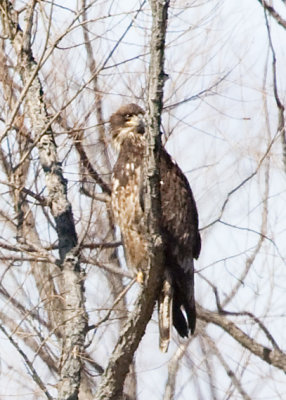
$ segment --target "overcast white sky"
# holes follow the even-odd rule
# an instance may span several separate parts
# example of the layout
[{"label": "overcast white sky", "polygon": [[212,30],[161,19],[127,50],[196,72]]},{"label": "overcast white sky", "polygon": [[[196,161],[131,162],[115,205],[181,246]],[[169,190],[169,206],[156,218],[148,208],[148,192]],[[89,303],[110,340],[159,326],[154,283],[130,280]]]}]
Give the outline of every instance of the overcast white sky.
[{"label": "overcast white sky", "polygon": [[[285,340],[285,304],[286,272],[285,265],[286,175],[283,169],[281,144],[278,136],[275,140],[277,124],[277,110],[273,96],[271,55],[262,7],[257,0],[171,1],[165,70],[169,77],[165,86],[165,110],[163,114],[163,129],[168,149],[186,174],[191,184],[198,205],[201,229],[218,218],[229,193],[257,170],[257,174],[231,195],[220,222],[202,231],[203,241],[202,252],[195,269],[202,275],[196,274],[196,298],[201,305],[212,310],[216,309],[214,296],[204,277],[217,287],[222,301],[229,294],[238,281],[259,240],[264,206],[267,198],[268,218],[264,233],[267,237],[239,292],[227,306],[230,311],[249,311],[260,317],[283,349]],[[150,10],[146,4],[142,12],[109,61],[100,78],[100,85],[105,94],[104,107],[105,118],[121,104],[134,101],[144,106],[150,25]],[[241,379],[244,388],[252,400],[281,399],[286,395],[285,375],[253,356],[245,371],[244,367],[249,354],[220,329],[210,325],[206,330],[214,340],[226,361]],[[139,392],[138,400],[161,400],[169,361],[179,344],[176,334],[167,355],[160,354],[158,348],[158,326],[152,321],[137,352]],[[122,1],[96,1],[89,16],[116,14],[113,18],[102,19],[88,26],[98,65],[102,65],[134,16],[134,13],[124,13],[138,8],[139,1],[126,2]],[[52,73],[45,83],[46,88],[59,91],[59,101],[74,92],[89,79],[83,46],[76,46],[67,53],[63,52],[66,47],[82,44],[83,39],[79,28],[66,37],[55,54],[62,62],[52,67],[59,80],[64,76],[67,83],[66,87],[59,86]],[[178,380],[177,400],[210,399],[206,368],[197,337],[190,346],[187,355],[183,360]],[[272,37],[277,59],[278,87],[281,101],[286,103],[285,44],[286,32],[270,19]],[[59,34],[75,15],[67,9],[56,8],[51,36]],[[230,380],[214,356],[217,399],[226,399],[225,393]],[[69,110],[71,123],[74,116],[89,106],[93,98],[88,87]],[[247,319],[240,318],[240,327],[260,342],[268,345],[267,341]],[[96,335],[93,347],[103,360],[111,349],[109,342],[101,343]],[[72,153],[66,164],[65,177],[73,179]],[[94,283],[91,279],[87,284],[87,299],[93,300]],[[282,1],[277,0],[272,3],[286,17],[286,8]],[[44,36],[37,36],[34,49],[40,49],[44,42]],[[77,2],[62,0],[61,7],[70,7]],[[260,163],[273,139],[269,158]],[[198,97],[170,109],[175,104],[196,95]],[[48,71],[51,65],[47,62],[43,72]],[[236,392],[231,399],[242,399]],[[0,396],[6,398],[1,385]],[[137,56],[136,60],[122,62]],[[92,132],[86,135],[92,141]],[[88,124],[94,123],[91,116]]]}]

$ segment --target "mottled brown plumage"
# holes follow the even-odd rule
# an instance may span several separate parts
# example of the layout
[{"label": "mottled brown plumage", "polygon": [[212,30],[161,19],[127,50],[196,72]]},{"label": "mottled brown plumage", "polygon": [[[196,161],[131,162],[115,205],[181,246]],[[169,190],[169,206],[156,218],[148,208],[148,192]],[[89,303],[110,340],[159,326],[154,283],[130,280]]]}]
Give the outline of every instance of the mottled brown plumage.
[{"label": "mottled brown plumage", "polygon": [[[194,270],[193,259],[199,256],[201,245],[200,235],[198,229],[198,216],[195,202],[188,181],[178,166],[171,158],[163,147],[160,152],[161,204],[162,209],[161,228],[165,243],[165,263],[163,284],[161,292],[158,296],[159,312],[160,348],[165,352],[168,347],[172,322],[182,338],[188,336],[189,332],[193,333],[195,329],[196,319],[194,292]],[[143,109],[135,104],[129,104],[122,107],[110,117],[110,124],[112,137],[115,147],[119,150],[119,155],[113,171],[112,186],[112,205],[115,221],[119,225],[123,241],[127,265],[135,272],[142,271],[147,268],[147,243],[145,237],[142,194],[143,172],[143,159],[145,150],[146,140],[144,133]]]}]

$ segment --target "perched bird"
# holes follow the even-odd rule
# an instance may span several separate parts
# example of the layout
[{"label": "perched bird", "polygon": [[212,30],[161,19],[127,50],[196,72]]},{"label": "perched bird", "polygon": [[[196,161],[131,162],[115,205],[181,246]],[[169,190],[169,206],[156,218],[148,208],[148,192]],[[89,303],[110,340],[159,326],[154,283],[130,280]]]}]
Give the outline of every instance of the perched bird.
[{"label": "perched bird", "polygon": [[[196,322],[196,314],[194,292],[194,265],[193,258],[197,259],[200,253],[201,241],[198,226],[198,215],[195,201],[187,179],[179,167],[172,159],[163,146],[160,151],[160,163],[161,224],[160,229],[164,239],[165,247],[165,257],[164,274],[161,292],[158,295],[160,347],[163,352],[167,351],[170,339],[172,323],[181,337],[187,337],[189,332],[194,333]],[[147,266],[147,252],[146,229],[144,222],[143,178],[143,167],[146,142],[145,128],[143,116],[145,111],[136,104],[130,104],[120,107],[110,118],[110,126],[113,144],[119,153],[118,158],[113,170],[111,201],[115,222],[119,227],[121,232],[127,266],[136,273],[143,272]]]}]

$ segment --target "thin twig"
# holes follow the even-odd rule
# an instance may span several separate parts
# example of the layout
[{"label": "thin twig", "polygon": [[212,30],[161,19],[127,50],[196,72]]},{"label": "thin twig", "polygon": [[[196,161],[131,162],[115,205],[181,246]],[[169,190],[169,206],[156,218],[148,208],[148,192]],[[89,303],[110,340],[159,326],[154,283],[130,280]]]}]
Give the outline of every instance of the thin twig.
[{"label": "thin twig", "polygon": [[221,218],[232,195],[234,194],[248,182],[255,176],[256,176],[261,166],[268,155],[276,139],[279,135],[279,132],[276,132],[276,133],[270,142],[266,150],[263,155],[260,159],[256,168],[253,172],[230,191],[229,191],[223,204],[221,208],[219,216],[214,220],[200,229],[201,231],[209,228],[213,225],[218,222],[221,222]]},{"label": "thin twig", "polygon": [[217,347],[215,343],[210,337],[211,336],[204,334],[205,337],[208,342],[209,346],[225,370],[233,385],[240,394],[244,400],[251,400],[250,396],[248,395],[242,385],[241,380],[242,379],[237,378],[236,374],[235,373],[227,363],[221,353]]},{"label": "thin twig", "polygon": [[136,278],[133,278],[132,280],[124,289],[118,296],[115,300],[110,309],[105,316],[101,319],[95,324],[89,326],[88,329],[88,330],[92,330],[97,329],[100,325],[108,320],[111,314],[114,310],[117,304],[123,299],[125,295],[134,284],[136,282]]},{"label": "thin twig", "polygon": [[280,100],[277,83],[277,68],[276,63],[277,65],[276,55],[273,44],[271,34],[269,23],[266,11],[265,1],[263,1],[264,7],[264,11],[265,19],[267,30],[269,44],[272,54],[272,60],[273,82],[273,90],[276,103],[278,110],[278,121],[277,132],[281,137],[282,148],[284,168],[286,173],[286,143],[285,120],[285,108],[281,100]]},{"label": "thin twig", "polygon": [[8,339],[13,346],[21,356],[24,360],[30,372],[33,379],[40,388],[45,394],[46,396],[49,400],[53,400],[53,398],[48,391],[44,383],[40,377],[37,373],[35,369],[25,353],[19,346],[12,336],[8,334],[8,333],[4,327],[3,324],[0,324],[0,329],[3,333]]}]

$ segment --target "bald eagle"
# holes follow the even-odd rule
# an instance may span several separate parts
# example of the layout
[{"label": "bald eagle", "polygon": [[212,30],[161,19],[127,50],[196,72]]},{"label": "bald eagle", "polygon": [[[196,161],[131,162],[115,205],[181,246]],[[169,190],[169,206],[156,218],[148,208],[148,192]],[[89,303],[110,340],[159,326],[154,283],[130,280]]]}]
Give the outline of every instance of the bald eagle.
[{"label": "bald eagle", "polygon": [[[164,353],[168,350],[172,323],[180,336],[185,337],[194,332],[196,323],[196,314],[194,292],[194,265],[193,258],[197,259],[200,253],[201,241],[198,226],[198,215],[195,201],[187,179],[179,167],[172,159],[163,146],[160,151],[160,163],[161,224],[160,229],[164,239],[165,247],[165,257],[164,274],[161,292],[158,295],[160,347]],[[113,170],[111,201],[115,222],[120,228],[127,265],[136,273],[146,270],[147,265],[147,252],[146,229],[144,222],[144,216],[142,194],[144,153],[146,144],[145,127],[143,118],[144,110],[136,104],[130,104],[120,107],[110,118],[110,129],[113,143],[119,154]]]}]

